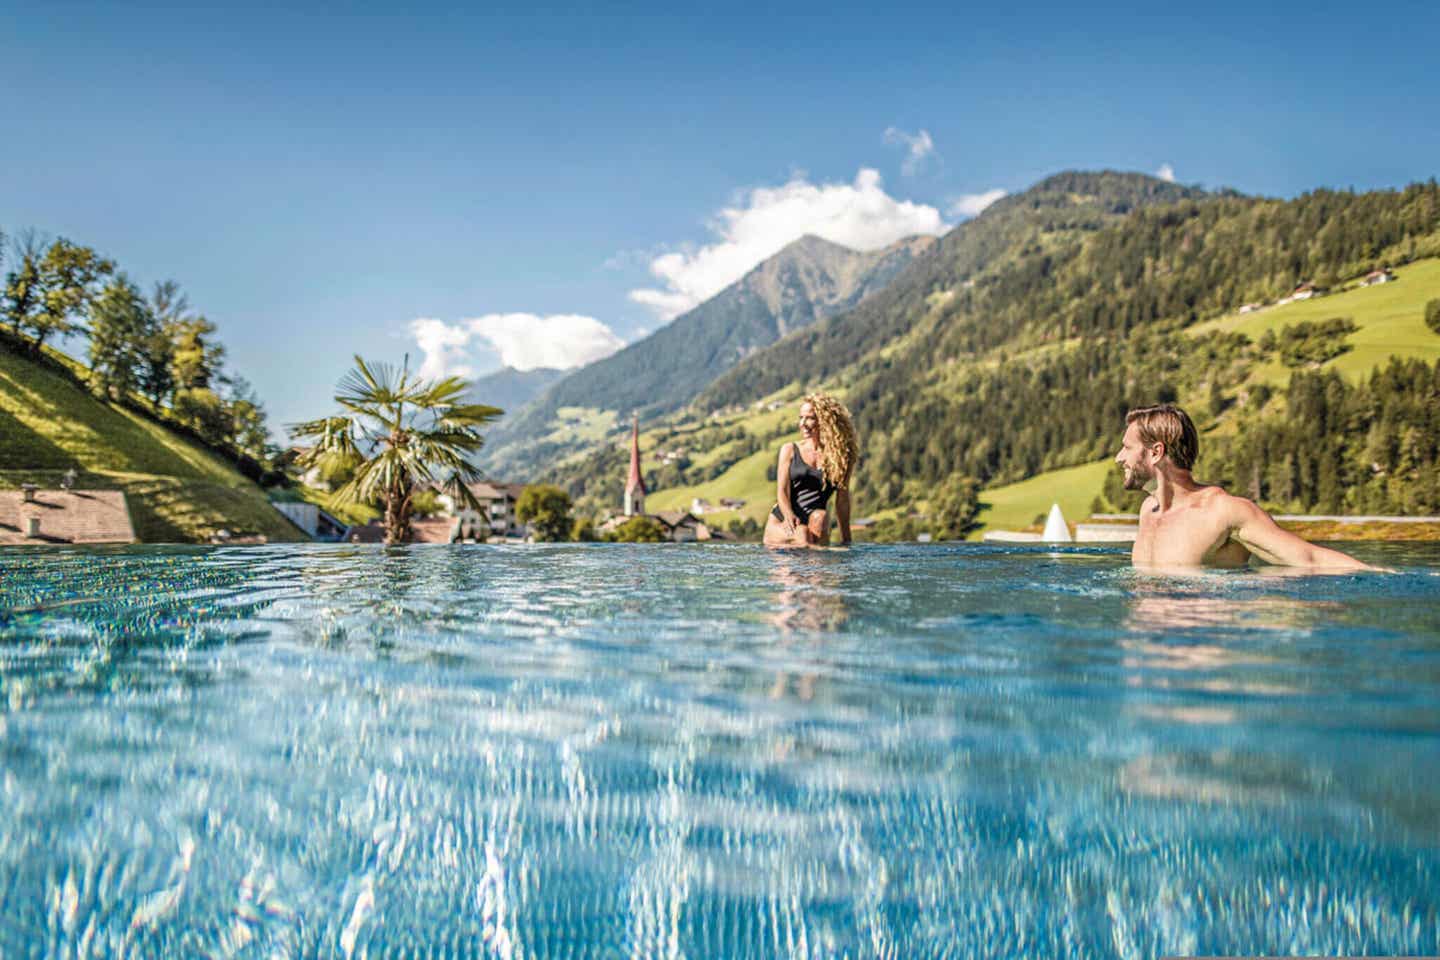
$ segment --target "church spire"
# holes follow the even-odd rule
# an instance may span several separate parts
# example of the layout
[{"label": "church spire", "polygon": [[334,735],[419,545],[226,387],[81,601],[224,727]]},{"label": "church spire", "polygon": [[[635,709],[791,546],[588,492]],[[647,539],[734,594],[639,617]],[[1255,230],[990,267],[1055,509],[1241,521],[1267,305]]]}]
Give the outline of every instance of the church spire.
[{"label": "church spire", "polygon": [[626,516],[634,516],[644,513],[644,498],[646,491],[641,470],[638,436],[638,416],[633,420],[630,464],[629,475],[625,491],[625,507],[624,512]]}]

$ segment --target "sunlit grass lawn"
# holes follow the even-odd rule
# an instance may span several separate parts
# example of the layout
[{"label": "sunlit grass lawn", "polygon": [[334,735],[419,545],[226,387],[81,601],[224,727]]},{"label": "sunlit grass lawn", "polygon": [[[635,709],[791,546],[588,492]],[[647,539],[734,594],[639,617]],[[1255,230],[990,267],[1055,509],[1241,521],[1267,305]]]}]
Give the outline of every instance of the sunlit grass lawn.
[{"label": "sunlit grass lawn", "polygon": [[1109,459],[1088,464],[1047,472],[1020,482],[983,490],[980,495],[982,509],[978,519],[984,526],[971,534],[970,539],[978,539],[986,529],[1021,530],[1034,524],[1039,516],[1041,524],[1053,503],[1059,503],[1067,521],[1072,524],[1085,520],[1090,516],[1092,501],[1101,492],[1107,472],[1117,468]]},{"label": "sunlit grass lawn", "polygon": [[[1353,382],[1368,376],[1376,366],[1383,366],[1391,356],[1420,359],[1430,364],[1440,359],[1440,335],[1430,330],[1423,321],[1426,301],[1440,298],[1440,259],[1427,259],[1395,270],[1397,281],[1338,293],[1243,315],[1234,314],[1192,327],[1188,332],[1196,334],[1219,330],[1240,332],[1256,341],[1268,330],[1278,333],[1284,326],[1339,317],[1351,318],[1359,328],[1345,340],[1353,348],[1323,366],[1337,371]],[[1285,385],[1292,370],[1277,361],[1260,366],[1252,375],[1251,381]]]}]

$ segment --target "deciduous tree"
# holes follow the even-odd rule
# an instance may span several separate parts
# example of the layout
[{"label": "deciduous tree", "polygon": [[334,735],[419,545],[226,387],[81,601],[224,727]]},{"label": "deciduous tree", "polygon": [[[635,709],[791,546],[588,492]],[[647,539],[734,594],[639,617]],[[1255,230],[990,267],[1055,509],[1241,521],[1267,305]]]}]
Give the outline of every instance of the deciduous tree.
[{"label": "deciduous tree", "polygon": [[572,505],[570,497],[558,487],[546,484],[536,484],[525,488],[516,504],[516,516],[519,521],[530,525],[534,539],[538,542],[559,542],[569,539],[572,529],[571,511]]},{"label": "deciduous tree", "polygon": [[38,261],[38,307],[27,319],[27,327],[33,334],[33,346],[37,352],[51,335],[63,335],[80,330],[95,294],[95,285],[114,270],[113,263],[100,257],[93,249],[76,245],[62,238],[54,241]]},{"label": "deciduous tree", "polygon": [[102,290],[92,306],[89,345],[92,386],[104,396],[122,399],[131,391],[142,386],[143,360],[146,341],[153,332],[153,318],[139,290],[122,272]]}]

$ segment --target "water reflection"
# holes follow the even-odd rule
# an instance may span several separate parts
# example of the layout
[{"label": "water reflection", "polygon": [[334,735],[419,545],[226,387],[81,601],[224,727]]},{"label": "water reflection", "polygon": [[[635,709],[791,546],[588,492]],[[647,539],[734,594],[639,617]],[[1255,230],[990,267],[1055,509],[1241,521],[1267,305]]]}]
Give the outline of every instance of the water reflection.
[{"label": "water reflection", "polygon": [[[849,618],[840,568],[823,558],[789,551],[774,551],[769,573],[772,590],[771,602],[774,611],[768,621],[777,630],[776,646],[788,650],[790,661],[802,661],[809,652],[823,647],[822,635],[837,633]],[[781,670],[776,676],[770,691],[771,699],[779,699],[791,692],[798,700],[809,701],[814,697],[818,671],[812,670],[793,672]]]},{"label": "water reflection", "polygon": [[347,546],[259,550],[78,552],[0,560],[0,685],[29,691],[39,670],[84,681],[0,704],[0,955],[242,955],[753,956],[1110,955],[1436,952],[1440,901],[1433,778],[1440,733],[1440,579],[1425,573],[1354,587],[1237,575],[1193,579],[1137,578],[1118,555],[878,546],[812,557],[739,547],[377,548]]}]

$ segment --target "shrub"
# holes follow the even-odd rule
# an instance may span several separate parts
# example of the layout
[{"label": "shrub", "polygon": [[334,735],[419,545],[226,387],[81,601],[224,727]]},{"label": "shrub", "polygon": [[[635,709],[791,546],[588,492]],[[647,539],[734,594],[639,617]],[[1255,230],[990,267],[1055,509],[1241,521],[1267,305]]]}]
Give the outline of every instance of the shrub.
[{"label": "shrub", "polygon": [[647,516],[634,516],[606,535],[606,541],[611,542],[644,543],[663,542],[666,538],[663,527],[655,520]]}]

